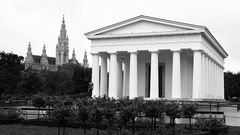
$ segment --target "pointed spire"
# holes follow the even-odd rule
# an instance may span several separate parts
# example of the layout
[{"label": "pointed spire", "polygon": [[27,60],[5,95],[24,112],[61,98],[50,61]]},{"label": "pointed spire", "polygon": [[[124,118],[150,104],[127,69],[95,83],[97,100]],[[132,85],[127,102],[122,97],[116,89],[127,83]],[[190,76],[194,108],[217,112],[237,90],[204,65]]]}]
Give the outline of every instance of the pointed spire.
[{"label": "pointed spire", "polygon": [[73,64],[77,64],[76,56],[75,53],[75,49],[73,49],[72,58],[72,62]]},{"label": "pointed spire", "polygon": [[60,37],[62,40],[66,40],[66,35],[67,37],[66,32],[66,28],[64,16],[63,14],[63,18],[60,32]]},{"label": "pointed spire", "polygon": [[31,43],[29,41],[28,48],[28,52],[31,52]]},{"label": "pointed spire", "polygon": [[76,59],[75,50],[76,49],[73,49],[72,58],[72,59]]},{"label": "pointed spire", "polygon": [[[60,34],[58,38],[58,44],[56,46],[56,64],[59,65],[65,64],[69,62],[69,53],[68,38],[66,29],[65,20],[65,16],[63,15],[61,27],[60,32]],[[59,53],[64,54],[62,57],[62,54],[61,57]]]},{"label": "pointed spire", "polygon": [[47,57],[45,44],[44,43],[42,54],[41,60],[41,64],[48,64],[48,60]]},{"label": "pointed spire", "polygon": [[64,25],[65,22],[64,15],[63,13],[63,18],[62,22]]},{"label": "pointed spire", "polygon": [[28,63],[33,63],[33,58],[31,50],[31,43],[29,41],[28,47],[27,54],[25,62]]},{"label": "pointed spire", "polygon": [[43,50],[43,52],[46,53],[46,48],[44,43]]},{"label": "pointed spire", "polygon": [[89,66],[87,56],[86,50],[85,50],[83,62],[83,66],[86,68],[90,67]]}]

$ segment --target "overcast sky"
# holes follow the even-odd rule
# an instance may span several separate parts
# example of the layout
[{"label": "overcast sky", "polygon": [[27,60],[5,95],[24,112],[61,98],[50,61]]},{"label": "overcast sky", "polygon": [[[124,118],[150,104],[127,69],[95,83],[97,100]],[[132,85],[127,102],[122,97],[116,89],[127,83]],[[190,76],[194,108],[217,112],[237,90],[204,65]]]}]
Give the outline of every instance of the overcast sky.
[{"label": "overcast sky", "polygon": [[75,48],[77,60],[82,62],[84,51],[86,49],[88,53],[89,62],[91,63],[90,46],[90,42],[84,35],[84,33],[121,21],[140,15],[146,15],[170,20],[207,26],[211,32],[230,56],[225,61],[225,70],[229,70],[235,72],[239,72],[240,70],[240,1],[236,0],[165,0],[0,0],[0,50],[7,52],[12,52],[25,57],[26,55],[28,43],[30,40],[32,47],[32,51],[34,55],[41,55],[43,46],[46,43],[47,55],[55,57],[55,50],[59,34],[63,13],[65,16],[66,26],[69,39],[70,57],[72,53],[72,49]]}]

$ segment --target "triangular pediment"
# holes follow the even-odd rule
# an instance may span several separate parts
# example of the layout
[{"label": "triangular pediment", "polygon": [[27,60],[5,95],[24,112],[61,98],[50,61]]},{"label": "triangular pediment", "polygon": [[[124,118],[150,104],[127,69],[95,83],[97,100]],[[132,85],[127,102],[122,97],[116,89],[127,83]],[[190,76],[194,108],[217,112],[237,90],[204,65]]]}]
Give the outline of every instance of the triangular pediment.
[{"label": "triangular pediment", "polygon": [[138,21],[131,24],[114,29],[101,33],[95,35],[110,35],[127,34],[142,33],[146,33],[163,32],[172,32],[177,31],[192,30],[188,28],[186,28],[178,27],[170,25],[157,23],[143,20],[139,21]]},{"label": "triangular pediment", "polygon": [[141,15],[115,24],[108,26],[89,32],[85,34],[87,37],[100,36],[115,35],[134,34],[154,33],[174,32],[188,31],[195,30],[203,30],[204,28],[205,27],[201,26],[189,24],[178,22],[166,20],[163,19],[146,16]]}]

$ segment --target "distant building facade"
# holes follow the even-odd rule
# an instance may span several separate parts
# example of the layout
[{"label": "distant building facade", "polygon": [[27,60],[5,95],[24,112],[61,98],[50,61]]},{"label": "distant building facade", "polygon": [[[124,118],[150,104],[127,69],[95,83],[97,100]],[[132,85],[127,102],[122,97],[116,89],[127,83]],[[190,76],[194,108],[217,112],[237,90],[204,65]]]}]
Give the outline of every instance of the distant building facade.
[{"label": "distant building facade", "polygon": [[[46,53],[46,48],[44,44],[42,55],[33,55],[32,51],[31,50],[31,45],[29,41],[29,43],[27,53],[27,55],[25,59],[25,69],[30,68],[40,70],[44,70],[44,69],[52,71],[54,71],[58,70],[58,66],[61,66],[65,64],[79,64],[76,58],[75,50],[73,49],[72,57],[73,58],[69,59],[69,40],[67,34],[65,22],[64,17],[63,18],[60,33],[59,37],[58,38],[58,43],[56,46],[56,58],[52,57],[48,57]],[[88,62],[86,51],[85,52],[84,57],[82,65],[83,66],[87,69],[89,65]]]}]

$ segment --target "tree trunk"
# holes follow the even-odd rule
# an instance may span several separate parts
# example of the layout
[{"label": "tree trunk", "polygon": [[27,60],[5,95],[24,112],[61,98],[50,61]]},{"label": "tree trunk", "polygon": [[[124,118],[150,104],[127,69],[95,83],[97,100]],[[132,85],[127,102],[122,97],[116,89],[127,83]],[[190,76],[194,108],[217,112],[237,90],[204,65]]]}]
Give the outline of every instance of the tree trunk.
[{"label": "tree trunk", "polygon": [[111,121],[112,120],[108,119],[109,123],[109,129],[111,129]]},{"label": "tree trunk", "polygon": [[132,133],[135,134],[135,119],[133,119],[132,122]]},{"label": "tree trunk", "polygon": [[173,135],[175,134],[175,118],[172,118],[172,125]]},{"label": "tree trunk", "polygon": [[154,129],[156,132],[156,118],[154,118]]},{"label": "tree trunk", "polygon": [[58,129],[58,135],[60,135],[60,130],[61,126],[59,124]]},{"label": "tree trunk", "polygon": [[127,122],[124,121],[124,126],[126,130],[127,128]]},{"label": "tree trunk", "polygon": [[192,128],[191,123],[191,117],[189,117],[189,128],[191,129]]},{"label": "tree trunk", "polygon": [[86,135],[86,122],[85,120],[83,125],[84,127],[83,126],[84,131],[84,135]]},{"label": "tree trunk", "polygon": [[97,123],[97,135],[99,135],[99,123]]},{"label": "tree trunk", "polygon": [[151,131],[153,131],[153,118],[151,118]]},{"label": "tree trunk", "polygon": [[65,135],[65,125],[63,125],[63,128],[62,135]]},{"label": "tree trunk", "polygon": [[40,108],[39,106],[38,111],[38,120],[39,120]]}]

